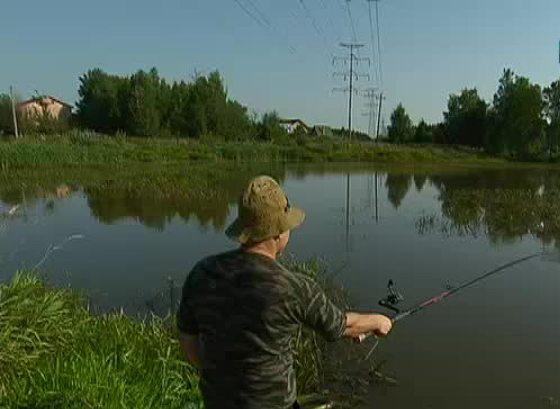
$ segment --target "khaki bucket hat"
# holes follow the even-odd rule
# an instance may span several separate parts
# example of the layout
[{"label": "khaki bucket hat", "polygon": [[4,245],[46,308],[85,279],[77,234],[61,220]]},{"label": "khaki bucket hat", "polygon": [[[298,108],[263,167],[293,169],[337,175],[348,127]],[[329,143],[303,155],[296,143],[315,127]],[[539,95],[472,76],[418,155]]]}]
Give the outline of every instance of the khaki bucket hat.
[{"label": "khaki bucket hat", "polygon": [[243,192],[238,204],[238,217],[226,230],[227,236],[243,244],[252,242],[256,243],[279,235],[300,225],[305,217],[305,213],[300,209],[291,206],[287,197],[277,182],[269,176],[259,176],[251,180]]}]

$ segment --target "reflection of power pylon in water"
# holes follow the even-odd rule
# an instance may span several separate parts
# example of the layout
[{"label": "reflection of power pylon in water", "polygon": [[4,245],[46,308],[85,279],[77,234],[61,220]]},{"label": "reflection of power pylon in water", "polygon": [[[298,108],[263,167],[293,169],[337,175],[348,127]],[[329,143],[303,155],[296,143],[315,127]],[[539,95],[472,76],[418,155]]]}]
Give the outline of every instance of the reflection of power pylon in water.
[{"label": "reflection of power pylon in water", "polygon": [[378,202],[378,172],[376,172],[374,173],[375,183],[375,218],[377,224],[379,221]]},{"label": "reflection of power pylon in water", "polygon": [[373,211],[375,222],[378,223],[379,221],[379,205],[378,201],[379,185],[379,175],[377,171],[371,175],[371,178],[368,178],[368,182],[367,203],[368,203],[367,208]]},{"label": "reflection of power pylon in water", "polygon": [[[379,181],[380,177],[378,172],[376,171],[368,181],[366,196],[366,203],[365,208],[361,208],[360,211],[374,208],[374,215],[376,224],[379,223]],[[352,249],[351,242],[350,228],[352,223],[351,196],[351,185],[350,174],[346,173],[346,187],[345,210],[345,241],[346,251],[348,252]]]}]

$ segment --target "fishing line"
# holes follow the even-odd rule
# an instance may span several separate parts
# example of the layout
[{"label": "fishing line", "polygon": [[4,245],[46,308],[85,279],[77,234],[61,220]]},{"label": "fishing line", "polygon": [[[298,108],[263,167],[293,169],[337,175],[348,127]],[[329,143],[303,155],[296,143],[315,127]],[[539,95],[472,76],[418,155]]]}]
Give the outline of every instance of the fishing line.
[{"label": "fishing line", "polygon": [[450,287],[445,291],[424,301],[419,303],[405,311],[401,312],[397,309],[394,306],[400,302],[404,298],[395,297],[395,289],[390,287],[389,290],[390,292],[387,298],[380,300],[379,304],[397,312],[397,314],[392,318],[393,324],[403,319],[413,315],[429,307],[439,303],[445,299],[473,285],[507,269],[535,258],[545,255],[545,252],[539,250],[539,252],[515,260],[502,265],[482,275],[468,281],[456,287]]},{"label": "fishing line", "polygon": [[47,261],[50,256],[55,252],[63,249],[64,245],[71,241],[76,240],[84,239],[86,237],[81,234],[75,234],[67,237],[61,242],[58,244],[53,246],[52,244],[49,245],[43,257],[31,270],[36,270]]},{"label": "fishing line", "polygon": [[[389,309],[396,313],[391,319],[392,323],[394,324],[423,310],[434,305],[438,304],[447,298],[490,277],[514,266],[528,261],[532,259],[546,255],[546,251],[539,251],[539,252],[511,261],[470,280],[458,286],[454,287],[448,285],[445,291],[417,304],[403,312],[395,306],[405,299],[397,289],[391,279],[388,284],[388,295],[383,299],[379,301],[379,305]],[[362,342],[372,334],[368,334],[362,334],[358,337],[358,341]],[[373,350],[378,346],[375,344]]]}]

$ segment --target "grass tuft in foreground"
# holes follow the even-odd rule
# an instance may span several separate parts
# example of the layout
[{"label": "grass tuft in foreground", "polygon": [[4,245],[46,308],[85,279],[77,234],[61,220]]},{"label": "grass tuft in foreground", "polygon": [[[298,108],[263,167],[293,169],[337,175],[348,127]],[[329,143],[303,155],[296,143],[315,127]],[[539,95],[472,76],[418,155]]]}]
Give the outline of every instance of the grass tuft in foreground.
[{"label": "grass tuft in foreground", "polygon": [[0,379],[0,407],[5,408],[193,408],[202,407],[197,375],[181,358],[176,338],[165,322],[155,318],[140,323],[119,313],[95,316],[90,313],[81,299],[69,290],[48,288],[40,279],[24,274],[17,274],[10,283],[0,285]]}]

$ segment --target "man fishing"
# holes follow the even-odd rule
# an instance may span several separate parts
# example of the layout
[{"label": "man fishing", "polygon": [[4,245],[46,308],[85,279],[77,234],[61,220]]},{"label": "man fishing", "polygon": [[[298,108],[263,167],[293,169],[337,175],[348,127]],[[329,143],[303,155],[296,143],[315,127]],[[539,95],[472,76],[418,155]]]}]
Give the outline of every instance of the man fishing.
[{"label": "man fishing", "polygon": [[201,370],[201,387],[206,409],[279,409],[298,408],[294,367],[294,337],[300,326],[304,325],[316,331],[330,342],[343,338],[358,339],[370,333],[380,336],[386,336],[392,328],[392,321],[383,315],[343,312],[329,300],[318,284],[308,277],[288,270],[275,260],[287,246],[291,231],[302,223],[305,216],[303,211],[291,206],[285,194],[275,180],[267,176],[261,176],[250,181],[239,200],[238,217],[226,231],[227,235],[241,244],[239,249],[206,258],[195,265],[185,282],[178,317],[181,347],[189,361]]}]

